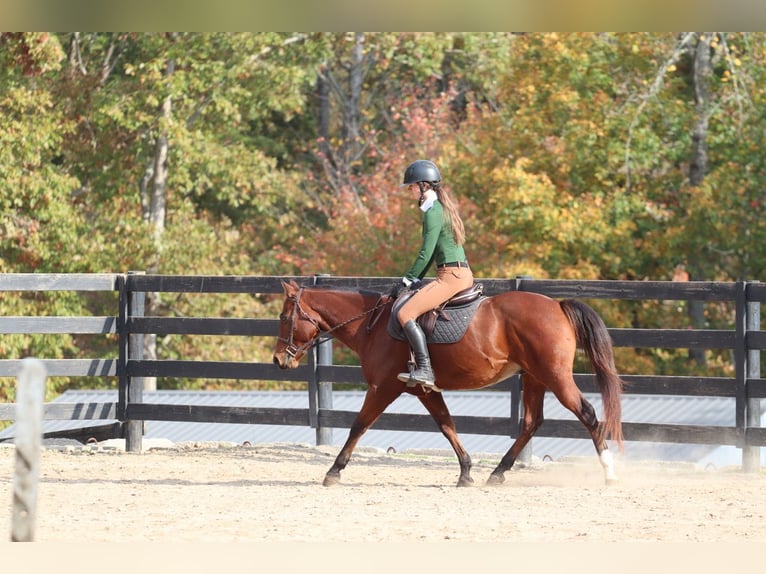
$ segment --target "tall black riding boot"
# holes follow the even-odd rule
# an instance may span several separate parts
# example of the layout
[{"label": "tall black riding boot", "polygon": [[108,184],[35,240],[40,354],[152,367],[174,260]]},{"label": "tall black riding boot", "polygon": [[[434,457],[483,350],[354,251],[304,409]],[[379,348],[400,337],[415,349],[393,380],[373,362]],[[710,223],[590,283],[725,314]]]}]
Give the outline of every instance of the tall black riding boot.
[{"label": "tall black riding boot", "polygon": [[415,320],[409,320],[403,326],[403,330],[409,342],[414,353],[416,366],[415,370],[409,373],[401,373],[397,376],[399,380],[406,383],[416,383],[433,390],[439,390],[435,384],[435,377],[431,365],[430,358],[425,335],[421,328]]}]

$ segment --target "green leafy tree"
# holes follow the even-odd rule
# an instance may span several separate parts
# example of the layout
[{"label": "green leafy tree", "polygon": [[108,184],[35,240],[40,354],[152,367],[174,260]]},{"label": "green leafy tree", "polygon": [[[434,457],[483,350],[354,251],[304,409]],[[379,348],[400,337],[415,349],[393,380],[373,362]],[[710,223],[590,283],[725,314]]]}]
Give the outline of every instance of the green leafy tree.
[{"label": "green leafy tree", "polygon": [[[63,52],[55,36],[48,34],[18,34],[2,33],[0,37],[0,168],[0,273],[37,272],[62,273],[87,271],[88,252],[79,239],[88,232],[88,222],[71,202],[71,193],[78,183],[60,162],[61,148],[66,137],[73,129],[73,123],[57,110],[55,100],[48,88],[50,80],[60,69]],[[21,316],[80,314],[84,309],[81,301],[68,292],[54,292],[31,296],[21,296],[17,293],[3,292],[0,296],[0,315]],[[75,339],[68,335],[5,335],[0,340],[0,357],[11,358],[31,356],[66,357],[76,352]],[[14,386],[11,380],[0,380],[0,400],[12,400]],[[48,386],[48,395],[55,395],[67,381],[60,381]]]},{"label": "green leafy tree", "polygon": [[[483,274],[505,276],[517,274],[559,278],[669,279],[680,262],[698,260],[706,265],[717,259],[698,256],[715,245],[707,231],[692,224],[696,221],[742,221],[742,217],[719,210],[721,204],[705,199],[705,187],[728,154],[745,117],[745,82],[733,57],[724,58],[719,54],[735,52],[733,39],[692,34],[528,34],[512,39],[511,62],[501,77],[495,105],[473,108],[460,134],[451,167],[462,188],[467,190],[477,210],[470,224],[478,240]],[[629,326],[689,324],[683,309],[673,313],[627,302],[613,311],[603,310],[612,324]],[[716,308],[705,309],[706,325],[731,320],[728,314]],[[707,75],[693,66],[693,56],[707,56],[712,51]],[[719,279],[732,277],[710,267],[693,278]],[[682,364],[659,352],[656,364]],[[749,51],[761,51],[751,41]]]},{"label": "green leafy tree", "polygon": [[[455,137],[455,129],[465,117],[470,94],[477,92],[485,103],[495,100],[495,76],[507,51],[507,34],[470,34],[436,33],[417,34],[379,33],[374,34],[334,34],[326,38],[332,54],[320,66],[315,93],[316,139],[315,155],[318,168],[305,187],[315,200],[314,205],[317,215],[309,237],[301,237],[300,250],[308,250],[313,255],[309,259],[299,253],[284,256],[303,272],[325,272],[340,274],[397,275],[409,264],[414,246],[419,240],[419,220],[408,195],[397,188],[407,163],[427,156],[443,164]],[[450,182],[449,170],[445,169],[446,182]]]},{"label": "green leafy tree", "polygon": [[[763,33],[242,33],[84,33],[0,35],[0,271],[98,272],[140,270],[174,273],[399,275],[419,243],[419,219],[408,194],[398,188],[403,168],[416,157],[437,160],[469,229],[467,250],[477,276],[606,279],[668,279],[689,273],[692,279],[762,279],[764,264],[762,133],[766,66]],[[677,326],[728,326],[732,310],[711,304],[701,308],[626,302],[598,307],[611,326]],[[274,316],[276,302],[253,297],[167,295],[150,300],[152,314]],[[109,298],[63,294],[27,299],[8,293],[0,297],[5,314],[111,314],[115,302]],[[225,339],[165,337],[157,345],[158,357],[266,357],[268,343]],[[5,355],[85,356],[109,347],[109,341],[78,338],[2,336],[0,350]],[[628,356],[628,367],[637,372],[695,369],[727,373],[725,354],[706,356],[707,366],[689,365],[685,354],[651,350]],[[164,385],[220,384],[165,380]]]},{"label": "green leafy tree", "polygon": [[[290,193],[297,176],[278,168],[278,158],[270,157],[258,134],[278,116],[286,117],[302,113],[304,84],[313,82],[313,47],[303,45],[309,38],[301,34],[70,34],[46,37],[57,47],[57,72],[34,84],[25,69],[27,61],[14,60],[10,37],[4,51],[8,77],[18,78],[19,90],[12,95],[39,131],[52,129],[51,144],[39,148],[55,155],[55,162],[34,167],[41,194],[52,194],[51,179],[40,167],[71,176],[59,184],[66,197],[50,204],[55,209],[70,209],[81,219],[79,227],[63,221],[59,232],[70,232],[73,259],[82,263],[78,269],[55,269],[89,271],[144,269],[166,273],[273,273],[280,263],[268,254],[283,233],[301,197]],[[191,302],[182,299],[152,302],[150,314],[218,313],[223,301]],[[18,258],[39,258],[36,268],[44,271],[59,260],[61,251],[50,237],[40,243],[51,251],[33,254],[29,248],[35,234],[17,234],[25,242]],[[232,349],[201,340],[195,348],[198,356],[210,358]],[[167,341],[163,352],[172,355],[189,342]],[[250,309],[240,307],[245,314],[258,315],[261,302],[250,298]],[[19,94],[42,95],[32,104],[23,102]],[[17,138],[19,145],[37,143],[23,132]],[[238,344],[252,355],[251,343],[245,340]],[[7,222],[18,227],[25,220],[15,217]],[[22,49],[32,39],[21,36]],[[47,226],[44,231],[50,236],[57,228]]]}]

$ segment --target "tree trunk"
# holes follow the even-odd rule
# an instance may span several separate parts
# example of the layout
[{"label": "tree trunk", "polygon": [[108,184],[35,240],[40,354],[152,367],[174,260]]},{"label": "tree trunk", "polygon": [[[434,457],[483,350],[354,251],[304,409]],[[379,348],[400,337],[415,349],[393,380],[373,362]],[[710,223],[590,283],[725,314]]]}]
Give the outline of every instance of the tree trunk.
[{"label": "tree trunk", "polygon": [[[148,266],[147,272],[156,274],[159,270],[159,262],[162,249],[162,239],[165,227],[167,195],[168,157],[169,144],[168,135],[168,124],[171,120],[172,100],[168,94],[160,106],[158,135],[156,140],[153,160],[147,170],[142,187],[142,204],[145,210],[144,217],[152,226],[154,249],[158,258]],[[143,338],[143,355],[146,360],[157,360],[156,334],[146,334]],[[161,304],[160,294],[155,292],[147,292],[145,305],[146,315],[151,316],[157,315]],[[144,390],[156,390],[157,386],[156,377],[144,377]],[[167,62],[165,76],[169,77],[174,73],[175,63],[172,59]]]},{"label": "tree trunk", "polygon": [[363,33],[356,33],[349,73],[349,92],[347,104],[344,109],[344,117],[343,136],[346,150],[345,157],[348,163],[352,163],[358,150],[359,138],[359,126],[360,106],[364,75],[363,70],[365,37]]},{"label": "tree trunk", "polygon": [[361,205],[358,195],[351,179],[352,167],[359,158],[361,148],[360,137],[360,111],[364,74],[364,58],[365,35],[361,33],[356,33],[353,49],[348,81],[349,90],[346,104],[343,109],[343,125],[342,162],[340,166],[340,177],[341,185],[340,189],[354,194],[354,199]]},{"label": "tree trunk", "polygon": [[696,121],[692,136],[692,156],[689,176],[691,185],[695,187],[701,185],[706,174],[707,162],[707,140],[709,109],[709,83],[712,72],[710,53],[710,36],[702,34],[699,38],[695,52],[693,71],[693,76],[695,95],[695,103]]},{"label": "tree trunk", "polygon": [[332,149],[330,145],[330,82],[327,75],[329,72],[329,65],[326,64],[320,68],[317,78],[315,91],[317,100],[317,130],[319,137],[319,148],[323,161],[333,164]]},{"label": "tree trunk", "polygon": [[[698,188],[703,182],[707,168],[707,140],[709,109],[709,83],[712,72],[710,52],[711,48],[711,34],[700,34],[694,51],[693,82],[695,94],[695,111],[696,119],[692,136],[692,154],[689,175],[690,185]],[[694,329],[704,329],[705,325],[704,305],[703,301],[689,301],[688,306],[688,313]],[[706,365],[705,349],[690,349],[689,356],[701,366]],[[690,268],[692,272],[692,279],[698,280],[702,279],[699,267],[690,257]]]},{"label": "tree trunk", "polygon": [[[363,147],[361,129],[361,110],[366,60],[365,51],[366,37],[364,33],[356,33],[349,60],[335,60],[335,68],[343,70],[343,77],[339,77],[333,70],[333,62],[329,62],[321,68],[317,81],[316,90],[318,101],[318,132],[320,136],[319,157],[328,180],[337,195],[352,194],[355,202],[362,205],[351,177],[353,167],[360,158]],[[340,132],[333,138],[330,132],[332,125],[330,115],[333,109],[338,109]],[[339,144],[333,148],[333,140],[340,140]]]}]

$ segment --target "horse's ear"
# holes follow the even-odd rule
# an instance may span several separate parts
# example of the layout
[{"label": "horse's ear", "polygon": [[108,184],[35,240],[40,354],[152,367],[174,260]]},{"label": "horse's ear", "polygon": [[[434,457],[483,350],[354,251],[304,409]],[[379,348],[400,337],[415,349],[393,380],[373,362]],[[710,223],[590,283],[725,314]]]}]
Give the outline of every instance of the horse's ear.
[{"label": "horse's ear", "polygon": [[282,279],[281,283],[284,291],[287,296],[293,294],[299,290],[299,285],[292,279],[286,282]]}]

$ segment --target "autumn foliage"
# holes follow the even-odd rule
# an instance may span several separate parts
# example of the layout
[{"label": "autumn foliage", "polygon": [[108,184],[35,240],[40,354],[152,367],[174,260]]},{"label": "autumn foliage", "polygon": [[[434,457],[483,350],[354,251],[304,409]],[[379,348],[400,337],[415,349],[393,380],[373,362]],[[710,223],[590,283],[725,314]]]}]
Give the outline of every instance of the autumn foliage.
[{"label": "autumn foliage", "polygon": [[[766,163],[761,152],[765,124],[766,35],[759,33],[295,33],[2,33],[0,43],[0,272],[102,272],[140,270],[184,274],[314,274],[398,277],[408,268],[419,247],[420,218],[410,196],[398,186],[407,163],[423,157],[437,162],[468,228],[466,250],[477,277],[671,280],[681,268],[690,280],[762,280],[766,263],[763,189],[766,185]],[[610,326],[726,327],[732,322],[732,309],[711,305],[702,308],[639,302],[601,303],[599,309]],[[617,360],[624,372],[731,372],[726,353],[692,356],[682,351],[627,351]],[[240,299],[176,297],[156,302],[158,314],[255,316],[274,312],[274,302],[253,297]],[[0,311],[6,314],[104,313],[113,302],[64,294],[31,300],[0,293]],[[157,342],[159,357],[262,357],[268,349],[251,341],[192,341],[169,337]],[[1,336],[0,355],[83,356],[102,343],[68,338]]]}]

